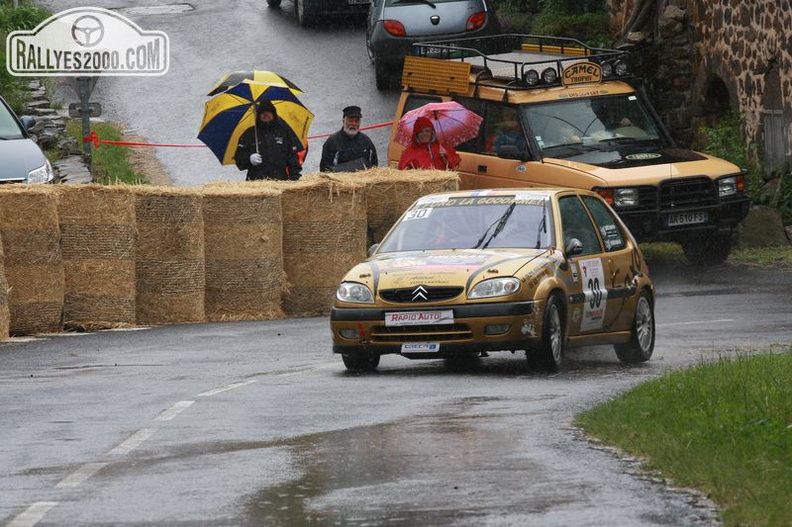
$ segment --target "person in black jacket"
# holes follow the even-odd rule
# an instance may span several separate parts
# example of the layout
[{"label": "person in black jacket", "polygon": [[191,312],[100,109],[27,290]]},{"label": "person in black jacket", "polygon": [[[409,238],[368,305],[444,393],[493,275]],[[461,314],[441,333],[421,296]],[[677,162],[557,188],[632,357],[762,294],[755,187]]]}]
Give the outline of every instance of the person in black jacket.
[{"label": "person in black jacket", "polygon": [[343,111],[342,129],[330,136],[323,145],[320,167],[320,171],[352,172],[378,165],[378,161],[376,149],[370,138],[359,130],[362,116],[360,106],[347,106]]},{"label": "person in black jacket", "polygon": [[236,165],[240,170],[248,170],[246,180],[274,179],[279,180],[296,180],[300,178],[302,167],[297,153],[304,148],[292,132],[285,125],[278,121],[276,108],[270,101],[263,101],[258,104],[256,125],[249,128],[242,134],[234,157]]}]

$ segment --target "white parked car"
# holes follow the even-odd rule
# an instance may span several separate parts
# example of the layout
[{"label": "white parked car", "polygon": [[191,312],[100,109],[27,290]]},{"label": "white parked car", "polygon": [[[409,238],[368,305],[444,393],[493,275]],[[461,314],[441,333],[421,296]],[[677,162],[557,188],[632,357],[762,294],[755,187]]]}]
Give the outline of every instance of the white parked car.
[{"label": "white parked car", "polygon": [[50,183],[54,177],[54,171],[49,161],[40,148],[30,137],[28,132],[36,123],[35,119],[30,116],[17,117],[5,100],[0,96],[0,183]]}]

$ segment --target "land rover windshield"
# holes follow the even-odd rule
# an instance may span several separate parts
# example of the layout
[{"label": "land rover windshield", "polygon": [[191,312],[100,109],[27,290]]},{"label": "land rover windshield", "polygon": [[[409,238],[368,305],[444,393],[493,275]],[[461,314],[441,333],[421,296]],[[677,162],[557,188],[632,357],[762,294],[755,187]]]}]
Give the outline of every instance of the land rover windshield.
[{"label": "land rover windshield", "polygon": [[619,154],[627,145],[633,153],[642,146],[654,149],[671,146],[655,122],[652,115],[635,93],[586,99],[570,99],[552,102],[520,105],[521,111],[530,131],[543,156],[596,163],[607,162],[609,157],[620,158]]}]

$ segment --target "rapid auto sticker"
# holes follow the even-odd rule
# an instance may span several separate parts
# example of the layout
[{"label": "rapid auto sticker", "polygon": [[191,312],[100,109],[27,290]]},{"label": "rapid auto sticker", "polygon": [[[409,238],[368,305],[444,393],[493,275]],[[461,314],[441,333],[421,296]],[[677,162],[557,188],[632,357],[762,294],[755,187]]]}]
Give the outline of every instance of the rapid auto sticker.
[{"label": "rapid auto sticker", "polygon": [[593,258],[579,261],[582,277],[582,284],[585,296],[581,325],[580,330],[585,331],[602,328],[606,309],[606,305],[608,293],[605,284],[602,262],[599,258]]}]

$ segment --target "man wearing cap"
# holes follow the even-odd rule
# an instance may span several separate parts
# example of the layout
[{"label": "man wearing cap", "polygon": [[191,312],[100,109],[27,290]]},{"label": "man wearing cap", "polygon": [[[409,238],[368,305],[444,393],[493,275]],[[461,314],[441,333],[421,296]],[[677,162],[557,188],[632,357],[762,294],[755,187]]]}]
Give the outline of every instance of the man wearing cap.
[{"label": "man wearing cap", "polygon": [[258,104],[256,125],[249,128],[242,134],[234,157],[236,165],[240,170],[248,170],[246,180],[274,179],[279,180],[296,180],[300,178],[302,167],[297,153],[303,150],[303,145],[292,131],[278,120],[275,106],[270,101],[264,101]]},{"label": "man wearing cap", "polygon": [[343,109],[342,129],[330,136],[323,145],[320,167],[320,171],[345,172],[352,172],[379,165],[376,149],[370,138],[360,130],[360,126],[362,117],[361,108],[357,106],[348,106]]}]

